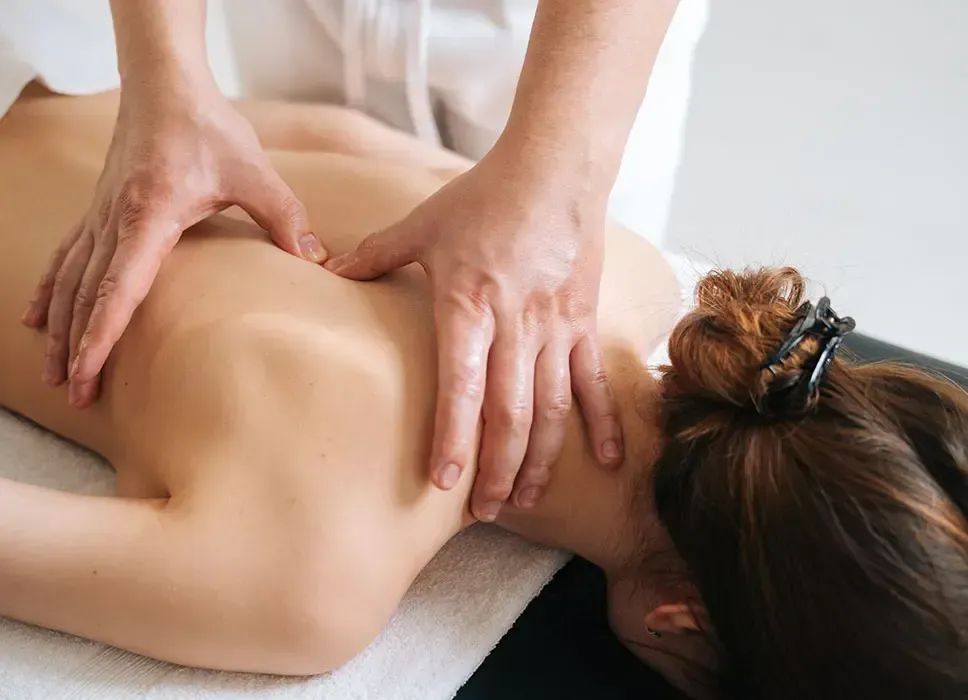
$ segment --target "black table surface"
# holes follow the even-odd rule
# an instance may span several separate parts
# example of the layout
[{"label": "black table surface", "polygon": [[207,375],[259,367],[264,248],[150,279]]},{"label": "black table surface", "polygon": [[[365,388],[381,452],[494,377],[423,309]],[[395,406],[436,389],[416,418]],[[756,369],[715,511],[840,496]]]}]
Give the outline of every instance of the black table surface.
[{"label": "black table surface", "polygon": [[[456,696],[457,700],[541,700],[545,698],[585,700],[684,700],[685,696],[672,688],[656,673],[639,661],[616,640],[609,630],[606,617],[604,577],[596,567],[580,559],[573,559],[554,578],[526,610],[477,671]],[[968,388],[968,370],[855,334],[848,340],[847,347],[864,361],[897,360],[929,368],[941,373]]]}]

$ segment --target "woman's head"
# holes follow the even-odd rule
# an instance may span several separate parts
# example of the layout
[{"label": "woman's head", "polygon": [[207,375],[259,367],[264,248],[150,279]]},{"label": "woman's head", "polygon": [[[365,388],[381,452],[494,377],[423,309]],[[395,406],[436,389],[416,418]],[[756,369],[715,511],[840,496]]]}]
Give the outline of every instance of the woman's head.
[{"label": "woman's head", "polygon": [[[804,339],[782,364],[768,371],[762,367],[796,323],[805,285],[797,271],[788,268],[740,273],[716,272],[699,283],[696,308],[674,328],[661,384],[665,444],[633,511],[656,513],[687,573],[686,616],[717,652],[717,686],[723,696],[749,698],[892,697],[955,698],[968,692],[968,395],[950,383],[899,365],[852,365],[837,357],[806,405],[784,406],[784,396],[801,383],[820,349],[817,338]],[[655,573],[654,557],[643,560],[643,578]]]}]

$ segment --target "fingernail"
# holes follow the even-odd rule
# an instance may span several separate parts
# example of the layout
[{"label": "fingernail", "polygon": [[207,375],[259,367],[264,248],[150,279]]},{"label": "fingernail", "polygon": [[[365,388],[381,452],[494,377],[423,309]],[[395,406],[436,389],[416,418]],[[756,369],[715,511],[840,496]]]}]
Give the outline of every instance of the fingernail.
[{"label": "fingernail", "polygon": [[440,488],[447,490],[454,488],[458,483],[460,476],[460,469],[458,465],[453,463],[449,463],[439,472],[438,481]]},{"label": "fingernail", "polygon": [[503,505],[501,501],[492,501],[485,504],[481,510],[479,515],[479,519],[484,522],[492,522],[496,520],[499,512]]},{"label": "fingernail", "polygon": [[518,505],[523,508],[531,508],[536,504],[540,496],[541,491],[540,487],[534,486],[525,488],[521,491],[518,497]]},{"label": "fingernail", "polygon": [[78,409],[84,408],[84,399],[82,391],[83,384],[75,383],[69,385],[68,392],[68,402],[71,408]]},{"label": "fingernail", "polygon": [[312,234],[308,234],[301,237],[298,244],[301,255],[305,258],[318,264],[322,259],[322,248],[318,239]]},{"label": "fingernail", "polygon": [[620,458],[620,451],[618,443],[613,438],[605,441],[602,447],[602,452],[604,457],[609,460],[614,460]]},{"label": "fingernail", "polygon": [[335,274],[338,274],[343,265],[344,257],[340,256],[341,257],[332,258],[325,263],[324,267],[329,271]]},{"label": "fingernail", "polygon": [[80,356],[78,355],[74,360],[71,366],[70,371],[68,378],[73,379],[78,372],[79,368],[79,364]]},{"label": "fingernail", "polygon": [[78,385],[74,383],[70,383],[68,387],[68,402],[71,407],[76,408],[79,402],[80,398],[79,394]]},{"label": "fingernail", "polygon": [[52,387],[56,386],[56,382],[53,370],[49,366],[45,366],[42,372],[41,378],[42,382]]},{"label": "fingernail", "polygon": [[21,324],[30,324],[30,319],[33,317],[34,307],[31,303],[23,313],[20,319]]}]

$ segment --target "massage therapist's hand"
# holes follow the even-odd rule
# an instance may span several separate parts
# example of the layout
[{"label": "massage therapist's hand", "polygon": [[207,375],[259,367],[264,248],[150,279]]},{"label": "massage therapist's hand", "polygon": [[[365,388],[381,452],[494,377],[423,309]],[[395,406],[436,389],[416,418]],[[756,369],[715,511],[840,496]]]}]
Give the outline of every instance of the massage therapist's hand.
[{"label": "massage therapist's hand", "polygon": [[235,203],[242,207],[284,251],[320,263],[327,255],[310,229],[304,207],[272,167],[251,126],[213,86],[201,90],[182,84],[163,89],[122,91],[121,107],[113,138],[90,208],[54,253],[23,319],[28,326],[48,328],[44,381],[55,387],[70,378],[69,401],[76,409],[88,406],[97,396],[99,371],[149,289],[164,259],[186,228]]},{"label": "massage therapist's hand", "polygon": [[574,388],[590,430],[596,454],[603,463],[616,463],[622,456],[622,434],[604,370],[596,332],[596,315],[602,264],[605,200],[569,189],[569,183],[527,173],[519,158],[495,149],[471,170],[452,181],[396,225],[368,237],[355,252],[331,260],[325,267],[340,275],[357,280],[370,279],[415,261],[427,271],[432,281],[439,356],[439,384],[431,470],[438,487],[450,489],[477,453],[476,433],[481,414],[484,424],[472,509],[477,519],[493,520],[514,489],[514,503],[526,507],[536,501],[562,448]]}]

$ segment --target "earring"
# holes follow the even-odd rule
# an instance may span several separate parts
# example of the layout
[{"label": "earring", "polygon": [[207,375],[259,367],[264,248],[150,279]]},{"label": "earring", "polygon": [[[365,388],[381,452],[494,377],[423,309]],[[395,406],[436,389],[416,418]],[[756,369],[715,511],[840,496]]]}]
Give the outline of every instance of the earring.
[{"label": "earring", "polygon": [[650,636],[655,639],[660,639],[662,636],[661,632],[655,631],[647,627],[647,631]]}]

